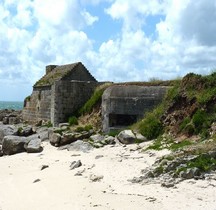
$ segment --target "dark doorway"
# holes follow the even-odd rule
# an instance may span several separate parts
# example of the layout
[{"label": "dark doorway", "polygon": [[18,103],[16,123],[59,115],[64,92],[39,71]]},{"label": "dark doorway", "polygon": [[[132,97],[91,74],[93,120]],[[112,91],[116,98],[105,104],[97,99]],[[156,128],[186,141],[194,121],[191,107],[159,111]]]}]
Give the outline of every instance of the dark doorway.
[{"label": "dark doorway", "polygon": [[109,117],[109,125],[110,127],[121,126],[128,126],[136,122],[137,122],[137,115],[132,115],[116,114],[110,114]]}]

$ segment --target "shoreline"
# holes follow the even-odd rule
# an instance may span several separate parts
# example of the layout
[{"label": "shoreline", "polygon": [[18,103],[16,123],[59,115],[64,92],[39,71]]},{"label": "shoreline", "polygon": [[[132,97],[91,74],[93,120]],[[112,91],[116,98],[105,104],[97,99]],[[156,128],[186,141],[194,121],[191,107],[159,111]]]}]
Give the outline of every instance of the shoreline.
[{"label": "shoreline", "polygon": [[[0,158],[1,163],[0,184],[0,210],[35,210],[58,210],[62,209],[66,210],[73,209],[77,210],[92,209],[104,210],[107,209],[122,209],[126,210],[133,209],[137,210],[142,209],[209,209],[215,210],[216,200],[215,196],[216,192],[216,179],[194,180],[186,180],[170,188],[162,187],[160,183],[152,181],[142,184],[127,181],[140,173],[140,171],[153,164],[157,158],[169,153],[169,150],[140,152],[135,144],[124,146],[120,145],[108,146],[98,149],[94,149],[88,153],[77,151],[58,150],[47,142],[42,142],[44,148],[41,153],[21,153],[10,156],[4,156]],[[82,162],[83,165],[70,171],[71,162],[78,160]],[[42,165],[49,166],[42,170]],[[142,145],[148,145],[149,141]]]}]

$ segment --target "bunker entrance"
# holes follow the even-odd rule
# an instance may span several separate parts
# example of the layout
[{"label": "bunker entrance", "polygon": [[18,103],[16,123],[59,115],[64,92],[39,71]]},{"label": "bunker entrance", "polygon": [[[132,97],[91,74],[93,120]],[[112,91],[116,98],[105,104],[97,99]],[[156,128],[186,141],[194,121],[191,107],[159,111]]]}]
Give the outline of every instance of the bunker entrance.
[{"label": "bunker entrance", "polygon": [[119,114],[110,114],[109,117],[109,127],[127,126],[128,126],[136,122],[137,122],[137,117],[139,116],[135,115],[131,115]]}]

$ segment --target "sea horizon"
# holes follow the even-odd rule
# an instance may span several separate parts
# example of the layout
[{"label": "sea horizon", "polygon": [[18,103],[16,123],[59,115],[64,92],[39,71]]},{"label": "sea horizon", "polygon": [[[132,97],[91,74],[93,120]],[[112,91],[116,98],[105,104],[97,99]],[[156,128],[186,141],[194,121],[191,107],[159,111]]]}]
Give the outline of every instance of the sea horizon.
[{"label": "sea horizon", "polygon": [[18,110],[22,110],[23,108],[23,106],[24,102],[22,101],[0,101],[0,110],[9,109]]}]

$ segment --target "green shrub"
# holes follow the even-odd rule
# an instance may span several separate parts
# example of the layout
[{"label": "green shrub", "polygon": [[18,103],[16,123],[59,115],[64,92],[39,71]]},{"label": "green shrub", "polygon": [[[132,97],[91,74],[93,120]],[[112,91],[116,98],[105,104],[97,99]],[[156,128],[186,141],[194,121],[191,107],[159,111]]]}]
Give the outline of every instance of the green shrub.
[{"label": "green shrub", "polygon": [[93,126],[91,125],[87,125],[84,127],[85,131],[89,131],[93,129]]},{"label": "green shrub", "polygon": [[108,86],[110,86],[110,83],[106,83],[102,85],[96,88],[96,89],[91,97],[84,105],[79,111],[78,109],[78,114],[79,116],[84,114],[89,113],[93,110],[93,108],[96,104],[101,103],[101,100],[103,93]]},{"label": "green shrub", "polygon": [[159,119],[158,118],[154,113],[149,113],[139,124],[139,132],[148,139],[151,140],[157,138],[161,133],[162,135],[163,130],[163,126]]},{"label": "green shrub", "polygon": [[83,127],[81,126],[80,126],[75,129],[75,133],[76,132],[89,131],[94,128],[93,127],[92,125],[87,125]]},{"label": "green shrub", "polygon": [[180,125],[179,130],[182,131],[184,130],[186,126],[190,123],[191,119],[188,117],[186,117],[182,122]]},{"label": "green shrub", "polygon": [[205,123],[207,126],[207,123],[206,123],[208,119],[207,120],[207,115],[205,111],[201,110],[199,110],[193,115],[192,120],[192,121],[194,125],[195,129],[195,133],[198,134],[199,134],[204,127],[203,126]]},{"label": "green shrub", "polygon": [[122,130],[112,130],[110,131],[109,131],[108,135],[114,137],[118,135],[121,131]]},{"label": "green shrub", "polygon": [[49,128],[54,126],[53,125],[51,122],[51,121],[49,121],[45,123],[44,126]]},{"label": "green shrub", "polygon": [[156,139],[152,145],[148,146],[145,150],[151,150],[149,149],[156,150],[162,150],[163,149],[162,144],[162,142],[160,138],[159,138],[157,139]]},{"label": "green shrub", "polygon": [[68,121],[70,126],[74,125],[78,125],[78,121],[77,117],[73,116],[71,117],[70,117]]},{"label": "green shrub", "polygon": [[174,151],[175,151],[182,148],[186,146],[188,146],[194,143],[192,143],[192,142],[188,140],[185,140],[178,143],[175,143],[171,144],[170,149]]},{"label": "green shrub", "polygon": [[187,165],[190,168],[196,167],[200,169],[200,170],[206,172],[204,171],[208,171],[214,169],[215,169],[216,165],[216,160],[205,154],[203,154],[197,157],[197,158],[193,160],[188,162]]},{"label": "green shrub", "polygon": [[184,131],[184,133],[188,135],[188,136],[192,136],[195,132],[195,128],[193,123],[189,123],[185,126]]}]

